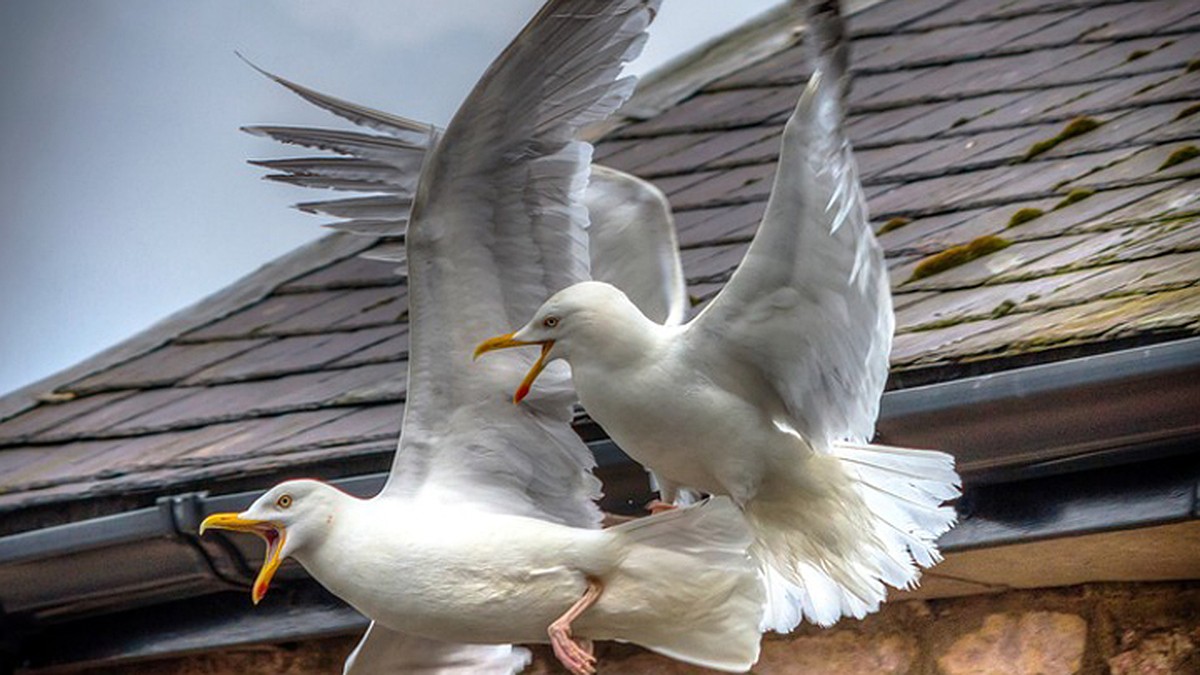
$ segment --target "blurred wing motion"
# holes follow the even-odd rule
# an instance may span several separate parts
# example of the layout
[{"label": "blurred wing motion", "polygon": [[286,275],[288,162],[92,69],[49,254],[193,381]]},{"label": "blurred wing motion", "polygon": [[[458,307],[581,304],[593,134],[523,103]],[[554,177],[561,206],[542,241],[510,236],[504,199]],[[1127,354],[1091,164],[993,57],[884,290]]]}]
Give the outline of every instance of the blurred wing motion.
[{"label": "blurred wing motion", "polygon": [[[328,151],[341,155],[252,161],[275,172],[266,176],[269,180],[304,187],[371,193],[375,195],[304,202],[296,205],[302,211],[343,219],[325,224],[331,229],[384,239],[362,256],[406,265],[406,256],[403,244],[421,165],[444,131],[435,126],[361,106],[313,90],[251,65],[259,72],[317,106],[376,133],[301,127],[260,125],[244,127],[246,132],[284,143]],[[583,200],[589,214],[588,233],[592,278],[620,287],[647,316],[664,324],[682,323],[688,307],[672,212],[664,194],[650,183],[618,170],[594,165]]]}]

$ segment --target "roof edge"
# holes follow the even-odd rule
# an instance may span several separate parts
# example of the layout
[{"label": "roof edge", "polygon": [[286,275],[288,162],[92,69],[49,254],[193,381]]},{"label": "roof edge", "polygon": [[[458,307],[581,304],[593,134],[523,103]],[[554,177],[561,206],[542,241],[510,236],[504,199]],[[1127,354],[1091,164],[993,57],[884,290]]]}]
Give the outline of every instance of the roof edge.
[{"label": "roof edge", "polygon": [[42,403],[53,402],[56,389],[156,349],[183,333],[225,316],[263,298],[283,284],[299,276],[365,250],[376,243],[377,238],[341,233],[333,233],[288,252],[194,303],[169,315],[146,328],[76,364],[0,397],[0,423]]}]

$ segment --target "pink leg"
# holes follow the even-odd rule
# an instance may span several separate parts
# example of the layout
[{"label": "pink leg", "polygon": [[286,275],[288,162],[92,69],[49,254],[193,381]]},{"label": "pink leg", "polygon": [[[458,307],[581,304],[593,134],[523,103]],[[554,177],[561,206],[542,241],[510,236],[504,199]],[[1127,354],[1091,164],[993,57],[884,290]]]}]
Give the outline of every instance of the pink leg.
[{"label": "pink leg", "polygon": [[676,505],[667,503],[657,499],[654,499],[646,504],[644,508],[649,511],[652,515],[678,508]]},{"label": "pink leg", "polygon": [[574,640],[571,635],[571,623],[596,602],[602,593],[603,587],[599,582],[593,579],[588,579],[588,586],[583,596],[548,627],[548,633],[553,651],[562,664],[574,675],[591,675],[596,672],[594,665],[596,660],[592,652],[593,648],[591,640],[584,639]]}]

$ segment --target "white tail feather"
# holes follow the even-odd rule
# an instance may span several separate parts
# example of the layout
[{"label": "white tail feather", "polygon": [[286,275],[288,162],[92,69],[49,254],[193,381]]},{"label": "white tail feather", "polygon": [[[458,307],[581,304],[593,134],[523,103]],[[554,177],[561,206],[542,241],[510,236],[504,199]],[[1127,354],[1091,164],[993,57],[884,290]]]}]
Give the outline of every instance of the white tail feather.
[{"label": "white tail feather", "polygon": [[763,564],[768,596],[763,628],[786,633],[804,618],[825,627],[845,615],[860,618],[877,609],[887,594],[884,584],[903,589],[917,586],[921,570],[942,560],[935,541],[955,523],[955,510],[941,502],[958,496],[960,482],[950,454],[863,444],[836,443],[827,454],[815,454],[797,466],[796,480],[782,482],[794,488],[790,494],[760,494],[746,506],[746,514],[758,538],[752,550]]}]

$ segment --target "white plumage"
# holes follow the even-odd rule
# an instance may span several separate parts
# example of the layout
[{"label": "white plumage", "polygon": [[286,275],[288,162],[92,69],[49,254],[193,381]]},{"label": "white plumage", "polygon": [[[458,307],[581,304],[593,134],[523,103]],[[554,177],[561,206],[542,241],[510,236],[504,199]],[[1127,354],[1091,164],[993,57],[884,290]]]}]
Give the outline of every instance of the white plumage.
[{"label": "white plumage", "polygon": [[869,228],[866,206],[843,124],[847,58],[835,2],[810,2],[809,38],[819,63],[784,131],[777,175],[762,223],[744,259],[722,292],[692,321],[682,326],[662,326],[646,318],[619,290],[599,282],[582,282],[550,297],[519,331],[484,342],[476,352],[529,344],[543,344],[543,355],[518,391],[519,399],[543,365],[561,358],[570,363],[581,404],[626,452],[653,471],[669,493],[679,486],[729,496],[741,506],[756,532],[755,553],[764,565],[771,605],[764,627],[788,631],[804,617],[826,626],[844,615],[859,617],[877,609],[888,585],[903,588],[916,584],[920,569],[939,561],[935,540],[954,523],[954,510],[941,502],[958,494],[952,456],[941,453],[869,445],[887,372],[894,316],[883,253]]},{"label": "white plumage", "polygon": [[[314,480],[278,484],[241,514],[213,514],[201,526],[257,533],[268,542],[267,558],[252,594],[259,601],[279,563],[291,555],[319,581],[374,621],[347,664],[347,673],[375,673],[389,669],[425,673],[510,673],[526,661],[509,643],[549,641],[572,673],[591,673],[590,639],[623,639],[690,662],[727,670],[746,670],[757,657],[764,591],[748,549],[751,539],[742,516],[725,500],[601,531],[592,455],[570,427],[575,396],[565,370],[548,373],[547,386],[520,409],[507,401],[507,387],[530,361],[519,353],[472,366],[471,349],[484,336],[532,312],[546,295],[589,277],[588,212],[583,202],[591,147],[574,139],[580,127],[609,115],[631,91],[632,79],[616,80],[621,64],[638,53],[659,0],[551,0],[488,70],[443,134],[421,132],[419,125],[305,90],[297,93],[348,118],[393,135],[393,142],[352,132],[274,131],[270,135],[351,154],[344,162],[305,159],[272,166],[297,171],[297,183],[347,189],[392,185],[382,196],[320,202],[308,208],[351,219],[346,230],[405,235],[411,327],[407,398],[401,440],[387,484],[379,495],[363,501]],[[675,314],[670,265],[651,255],[664,318]],[[419,156],[420,180],[410,185],[407,176]]]}]

